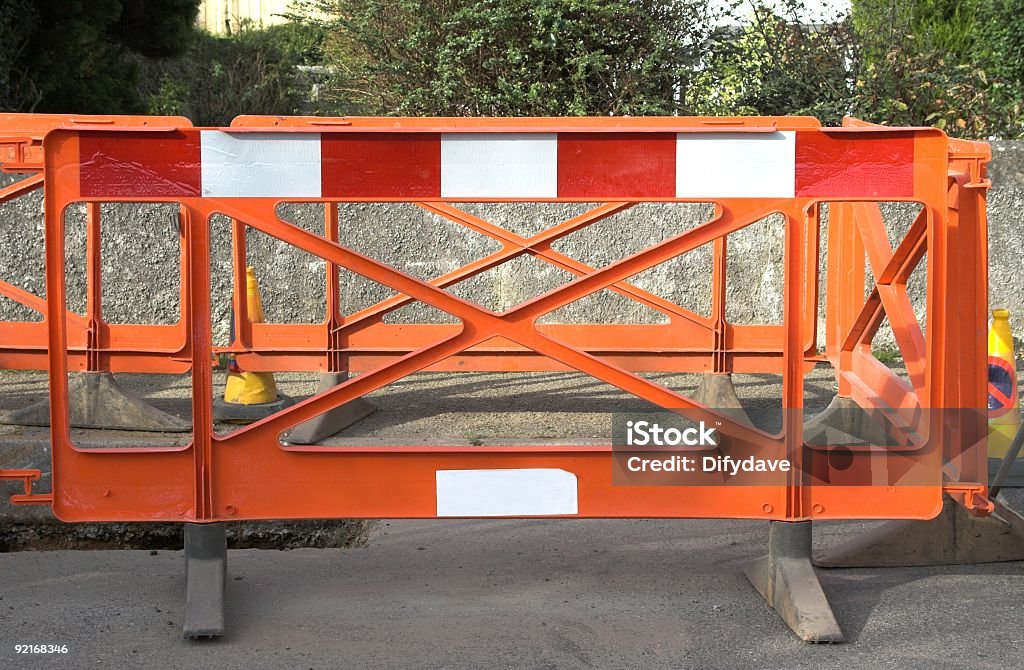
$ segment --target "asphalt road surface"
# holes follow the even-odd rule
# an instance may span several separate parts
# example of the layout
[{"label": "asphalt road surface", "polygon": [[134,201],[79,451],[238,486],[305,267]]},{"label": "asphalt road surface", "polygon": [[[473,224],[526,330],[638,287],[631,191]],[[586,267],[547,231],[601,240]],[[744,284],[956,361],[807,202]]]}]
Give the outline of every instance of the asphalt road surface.
[{"label": "asphalt road surface", "polygon": [[[748,521],[552,520],[487,521],[392,521],[364,549],[237,550],[229,553],[227,635],[219,640],[187,641],[181,635],[184,579],[181,551],[24,552],[0,555],[0,668],[318,668],[610,668],[844,668],[1021,668],[1020,637],[1024,606],[1024,563],[913,569],[821,570],[822,582],[849,641],[842,645],[810,645],[800,642],[743,578],[742,563],[762,553],[768,524]],[[862,531],[865,524],[835,523],[816,527],[816,542],[828,544]],[[18,644],[67,645],[67,654],[15,654]]]}]

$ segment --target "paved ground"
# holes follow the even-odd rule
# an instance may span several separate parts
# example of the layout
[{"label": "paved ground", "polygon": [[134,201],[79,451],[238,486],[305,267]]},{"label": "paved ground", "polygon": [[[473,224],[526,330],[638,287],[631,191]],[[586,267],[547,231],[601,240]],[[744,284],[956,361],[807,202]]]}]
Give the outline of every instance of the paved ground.
[{"label": "paved ground", "polygon": [[[1019,667],[1020,621],[1024,613],[1024,563],[924,569],[840,570],[822,572],[823,583],[850,643],[838,646],[811,646],[799,642],[742,577],[741,564],[763,552],[767,523],[741,521],[589,521],[520,520],[514,521],[392,521],[362,549],[241,550],[229,552],[228,636],[217,641],[189,642],[181,638],[184,578],[181,551],[69,551],[0,553],[0,668],[477,668],[981,668]],[[349,439],[386,442],[401,436],[458,443],[607,440],[610,412],[639,409],[635,400],[593,381],[567,375],[537,373],[511,381],[494,376],[419,375],[376,394],[382,412],[348,432]],[[187,380],[154,376],[121,382],[169,411],[187,414]],[[737,390],[746,407],[763,407],[778,394],[777,377],[737,377]],[[0,409],[14,408],[45,392],[44,381],[27,376],[6,381],[15,394],[0,394]],[[867,524],[835,523],[816,526],[817,542],[828,545],[862,532]],[[807,403],[822,408],[833,393],[826,375],[816,370]],[[15,644],[67,644],[68,654],[47,656],[15,654]],[[0,433],[10,443],[45,437],[45,432],[6,427]],[[309,378],[283,376],[282,389],[300,396],[311,391]],[[659,376],[670,387],[693,391],[695,376]],[[103,435],[80,433],[84,446]]]},{"label": "paved ground", "polygon": [[[348,550],[234,551],[229,553],[228,636],[218,641],[187,642],[181,638],[183,576],[181,552],[25,552],[0,555],[0,667],[9,668],[501,668],[844,668],[1020,668],[1020,622],[1024,614],[1024,563],[922,569],[836,570],[823,572],[823,583],[851,643],[831,647],[799,643],[742,577],[741,563],[761,552],[767,524],[735,521],[515,521],[393,521],[369,548]],[[14,655],[14,644],[68,644],[66,656]],[[852,523],[823,526],[818,539],[834,541],[863,527]]]}]

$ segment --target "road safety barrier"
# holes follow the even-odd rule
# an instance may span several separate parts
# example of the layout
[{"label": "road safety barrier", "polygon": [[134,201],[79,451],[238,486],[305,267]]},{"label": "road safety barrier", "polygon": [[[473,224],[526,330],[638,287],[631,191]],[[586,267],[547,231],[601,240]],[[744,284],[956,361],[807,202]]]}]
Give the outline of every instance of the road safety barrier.
[{"label": "road safety barrier", "polygon": [[[182,322],[173,325],[119,324],[107,322],[103,317],[100,241],[102,223],[100,203],[85,204],[86,264],[86,296],[84,313],[66,312],[69,370],[86,373],[72,378],[72,386],[79,401],[74,404],[73,421],[76,426],[146,430],[183,431],[189,428],[186,423],[124,393],[111,376],[111,372],[139,372],[166,371],[164,364],[169,363],[179,371],[187,370],[187,365],[173,365],[173,356],[189,348],[187,329]],[[47,132],[60,127],[100,128],[119,127],[188,127],[192,124],[185,117],[63,115],[59,114],[0,114],[0,168],[6,173],[19,173],[29,175],[0,189],[0,204],[30,195],[43,187],[43,138]],[[47,335],[44,321],[0,321],[0,369],[45,370],[47,366]],[[42,315],[46,313],[46,299],[0,278],[0,295]],[[2,422],[35,425],[49,425],[49,406],[45,401],[0,416]],[[182,291],[182,305],[188,296]]]},{"label": "road safety barrier", "polygon": [[[950,139],[937,129],[876,128],[850,119],[843,128],[823,128],[809,118],[425,119],[240,117],[228,128],[203,129],[164,120],[161,127],[57,127],[43,142],[46,233],[46,347],[0,359],[36,365],[47,351],[52,403],[53,511],[60,519],[212,522],[242,519],[357,517],[566,516],[577,517],[723,517],[795,522],[816,519],[929,519],[941,511],[945,494],[974,514],[987,514],[985,437],[987,273],[985,211],[987,145]],[[580,371],[667,410],[713,424],[720,437],[712,454],[726,458],[763,454],[786,459],[794,466],[769,482],[732,486],[617,486],[614,446],[343,446],[286,442],[288,432],[404,377],[422,371]],[[105,327],[95,336],[66,309],[65,210],[80,202],[93,211],[106,202],[172,202],[181,208],[182,320],[178,326]],[[180,448],[80,449],[69,436],[67,370],[87,368],[91,356],[112,371],[192,372],[192,443]],[[326,262],[326,319],[319,324],[253,322],[236,290],[233,342],[222,348],[211,342],[210,221],[217,214],[232,219],[235,286],[245,286],[245,234],[254,229]],[[338,207],[347,202],[409,202],[499,243],[498,251],[428,281],[358,252],[339,238]],[[781,215],[784,228],[782,324],[743,324],[726,319],[726,252],[729,236],[770,215]],[[229,353],[248,371],[314,370],[336,376],[315,396],[225,436],[213,432],[211,359]],[[555,242],[642,202],[709,202],[715,206],[710,219],[597,269],[556,250]],[[704,398],[687,397],[637,373],[653,372],[776,373],[782,376],[783,430],[771,435]],[[805,442],[804,375],[825,360],[837,371],[838,406],[876,410],[900,430],[899,444],[834,445]],[[525,254],[574,275],[570,282],[500,312],[459,297],[445,289]],[[636,286],[631,277],[707,244],[713,247],[711,315],[703,315]],[[602,203],[534,235],[519,235],[466,211],[462,202],[567,202]],[[666,316],[663,324],[541,323],[541,317],[606,288]],[[343,313],[336,281],[341,267],[393,289],[396,295],[350,314]],[[417,300],[457,318],[458,324],[388,324],[384,316]],[[905,363],[906,379],[872,356],[871,342],[887,318]],[[279,203],[322,203],[326,215],[322,234],[281,219]],[[880,202],[919,203],[920,211],[904,235],[891,244]],[[926,256],[926,327],[917,320],[907,289],[907,281]],[[819,314],[821,239],[825,206],[828,213],[824,315]],[[805,540],[779,532],[772,550]],[[751,580],[773,581],[779,569],[774,562]],[[900,476],[912,470],[930,475],[901,486]],[[824,342],[818,339],[818,316],[824,316]],[[873,281],[866,293],[865,259]]]}]

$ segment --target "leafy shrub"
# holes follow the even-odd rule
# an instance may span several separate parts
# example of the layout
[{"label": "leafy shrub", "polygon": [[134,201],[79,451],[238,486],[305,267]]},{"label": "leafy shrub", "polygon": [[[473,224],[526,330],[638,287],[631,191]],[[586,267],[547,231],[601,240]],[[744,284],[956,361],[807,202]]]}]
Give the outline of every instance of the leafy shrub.
[{"label": "leafy shrub", "polygon": [[303,50],[311,49],[311,42],[303,42],[296,39],[298,31],[273,29],[261,30],[246,28],[234,35],[223,37],[202,33],[183,58],[174,60],[143,63],[145,73],[143,91],[151,114],[183,114],[199,125],[228,125],[235,116],[242,114],[294,114],[301,104],[302,94],[297,84],[295,67],[305,56]]},{"label": "leafy shrub", "polygon": [[305,22],[326,32],[325,61],[335,76],[327,93],[338,113],[457,115],[547,115],[668,114],[683,111],[682,99],[707,34],[703,0],[366,0],[307,0],[303,5]]}]

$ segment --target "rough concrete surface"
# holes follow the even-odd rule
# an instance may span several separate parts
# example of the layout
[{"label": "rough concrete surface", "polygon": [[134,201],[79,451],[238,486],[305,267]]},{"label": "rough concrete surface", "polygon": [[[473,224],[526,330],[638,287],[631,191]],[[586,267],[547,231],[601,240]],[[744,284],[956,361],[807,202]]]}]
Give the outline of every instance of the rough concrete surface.
[{"label": "rough concrete surface", "polygon": [[[571,669],[576,668],[768,669],[921,670],[1018,667],[1024,569],[1021,562],[948,568],[831,570],[820,572],[824,589],[850,642],[844,645],[801,644],[747,582],[740,565],[763,552],[768,524],[742,521],[572,520],[392,521],[368,548],[347,550],[231,551],[228,558],[227,635],[221,640],[186,642],[181,637],[184,577],[182,552],[31,552],[0,554],[0,668],[317,668]],[[67,656],[14,655],[14,644],[68,644]],[[836,542],[862,529],[862,524],[820,524],[818,542]]]}]

